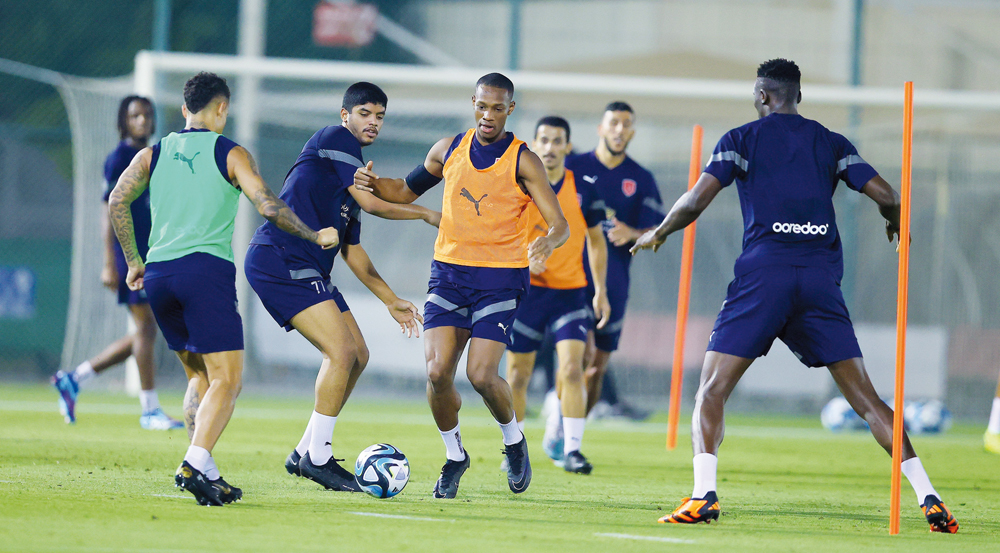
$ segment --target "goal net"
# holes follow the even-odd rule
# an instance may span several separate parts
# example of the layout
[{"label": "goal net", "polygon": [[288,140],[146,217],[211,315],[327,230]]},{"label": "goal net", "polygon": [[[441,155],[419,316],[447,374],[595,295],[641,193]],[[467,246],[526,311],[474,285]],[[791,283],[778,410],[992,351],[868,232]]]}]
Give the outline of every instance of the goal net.
[{"label": "goal net", "polygon": [[[920,338],[911,339],[910,395],[945,398],[947,376],[967,362],[948,347],[957,339],[972,342],[982,328],[1000,328],[1000,286],[992,276],[1000,267],[1000,224],[995,215],[1000,198],[994,162],[1000,155],[1000,95],[919,89],[916,94],[910,320]],[[197,71],[212,71],[228,78],[233,93],[228,135],[254,152],[266,182],[276,191],[306,140],[322,126],[338,124],[342,93],[352,83],[364,79],[380,85],[390,97],[387,114],[378,142],[363,152],[381,175],[402,177],[418,164],[435,141],[472,127],[471,97],[476,80],[488,70],[170,53],[140,52],[136,58],[135,91],[153,97],[163,118],[157,123],[160,135],[184,127],[180,112],[182,83]],[[536,120],[545,115],[561,115],[570,122],[576,151],[593,150],[602,109],[611,100],[627,100],[636,110],[636,133],[628,153],[655,175],[666,209],[686,188],[692,125],[704,126],[706,159],[721,134],[756,117],[751,102],[752,81],[716,81],[511,71],[517,105],[507,128],[530,142]],[[119,82],[74,89],[75,216],[72,296],[64,359],[78,360],[121,331],[124,316],[99,285],[99,217],[103,217],[95,189],[99,186],[101,161],[116,141],[113,124],[118,98],[126,92]],[[846,189],[835,196],[845,251],[844,291],[877,387],[891,390],[896,256],[885,240],[881,219],[873,204]],[[655,398],[662,407],[669,384],[681,240],[671,238],[658,255],[643,254],[634,259],[628,312],[619,350],[611,359],[622,393]],[[903,89],[855,88],[804,84],[801,113],[854,140],[864,158],[897,186],[900,172]],[[736,190],[725,190],[699,220],[686,359],[692,369],[700,365],[711,328],[740,250],[743,224]],[[401,389],[421,388],[424,371],[422,341],[403,339],[383,306],[339,263],[334,275],[366,337],[372,355],[365,379]],[[274,389],[313,378],[320,355],[296,333],[287,334],[275,325],[244,282],[239,286],[248,350],[247,385]],[[383,277],[400,296],[422,306],[436,230],[417,222],[391,222],[365,215],[361,240]],[[830,382],[802,369],[792,355],[778,346],[740,386],[748,397],[817,399],[829,395]],[[247,240],[261,220],[244,201],[234,245],[240,267]],[[440,207],[440,186],[418,200],[426,206]]]}]

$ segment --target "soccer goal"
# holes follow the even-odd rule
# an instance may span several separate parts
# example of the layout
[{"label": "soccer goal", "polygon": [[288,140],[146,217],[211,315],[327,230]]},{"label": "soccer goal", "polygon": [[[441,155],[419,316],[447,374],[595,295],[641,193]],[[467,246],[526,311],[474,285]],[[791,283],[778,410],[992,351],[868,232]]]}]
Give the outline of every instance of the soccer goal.
[{"label": "soccer goal", "polygon": [[[183,82],[198,71],[212,71],[229,78],[233,96],[227,135],[252,150],[269,185],[276,190],[306,140],[320,127],[339,123],[340,98],[348,85],[359,80],[373,81],[387,92],[390,104],[379,141],[363,153],[380,175],[403,176],[419,163],[435,140],[464,131],[474,125],[470,99],[477,79],[494,68],[419,66],[151,52],[136,55],[133,91],[152,97],[163,117],[157,125],[160,136],[183,127],[180,111]],[[1000,263],[1000,225],[991,239],[973,236],[951,214],[959,213],[988,224],[994,219],[983,198],[1000,198],[1000,192],[986,186],[996,173],[992,163],[1000,154],[1000,94],[918,90],[915,98],[914,205],[914,244],[911,323],[949,328],[970,320],[980,324],[999,317],[983,284]],[[686,188],[693,124],[704,126],[706,157],[723,133],[756,117],[751,101],[753,74],[740,81],[723,81],[512,71],[517,106],[507,127],[529,143],[537,118],[555,113],[571,122],[576,151],[590,151],[597,143],[596,129],[606,103],[622,99],[635,107],[637,131],[628,153],[654,173],[667,208]],[[620,351],[611,359],[623,392],[658,398],[661,408],[669,387],[681,239],[669,241],[657,256],[639,256],[633,264],[629,308]],[[899,89],[804,84],[801,113],[855,140],[863,156],[895,184],[899,174],[902,95]],[[741,246],[742,224],[736,192],[725,192],[699,220],[685,365],[699,367],[710,330]],[[845,289],[852,314],[860,324],[892,325],[895,302],[894,287],[880,275],[894,275],[896,259],[877,238],[882,225],[875,209],[856,209],[859,197],[838,192],[840,226],[847,249]],[[73,118],[76,200],[74,234],[96,237],[102,213],[97,195],[102,158],[115,145],[113,107],[126,91],[119,82],[74,91],[78,115]],[[423,304],[435,230],[414,222],[389,222],[366,216],[361,240],[385,279],[401,297]],[[97,278],[101,254],[99,240],[75,239],[71,304],[64,359],[80,360],[118,333],[125,312],[113,309]],[[372,353],[368,371],[418,380],[424,378],[422,343],[401,338],[380,304],[345,269],[337,267],[334,278],[361,324]],[[286,335],[267,316],[244,281],[239,286],[248,346],[248,384],[277,381],[293,367],[315,368],[319,355],[294,333]],[[825,396],[828,382],[813,383],[802,376],[776,380],[773,374],[757,385],[749,374],[746,387],[766,395]],[[262,221],[244,201],[234,242],[238,266],[252,231]],[[439,189],[419,200],[432,208],[441,205]],[[997,247],[982,250],[984,239]]]}]

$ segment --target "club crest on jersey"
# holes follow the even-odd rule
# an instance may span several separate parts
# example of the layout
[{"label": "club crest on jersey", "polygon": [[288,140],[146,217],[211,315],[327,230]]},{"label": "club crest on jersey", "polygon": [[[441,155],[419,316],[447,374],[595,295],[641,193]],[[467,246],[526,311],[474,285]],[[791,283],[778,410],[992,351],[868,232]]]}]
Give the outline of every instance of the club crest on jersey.
[{"label": "club crest on jersey", "polygon": [[622,182],[622,191],[626,197],[630,197],[634,195],[637,190],[637,184],[635,180],[631,179],[624,179]]}]

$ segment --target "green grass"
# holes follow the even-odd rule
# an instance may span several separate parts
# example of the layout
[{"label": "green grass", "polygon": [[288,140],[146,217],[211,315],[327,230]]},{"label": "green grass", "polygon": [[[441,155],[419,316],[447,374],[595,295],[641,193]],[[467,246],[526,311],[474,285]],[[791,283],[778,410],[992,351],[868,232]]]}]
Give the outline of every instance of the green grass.
[{"label": "green grass", "polygon": [[[888,536],[889,460],[867,434],[835,435],[821,429],[817,417],[732,416],[720,460],[719,491],[724,514],[718,524],[693,526],[658,525],[655,520],[676,506],[691,489],[691,457],[685,433],[677,452],[664,451],[664,415],[642,424],[602,422],[588,426],[583,448],[596,467],[591,477],[568,475],[545,460],[539,446],[543,429],[538,421],[528,421],[534,476],[529,491],[514,497],[500,471],[500,432],[476,397],[466,397],[461,430],[472,460],[456,501],[434,500],[429,496],[443,459],[443,446],[424,402],[356,399],[342,413],[335,434],[335,453],[352,462],[356,453],[375,442],[389,442],[408,454],[413,476],[402,494],[390,500],[323,491],[314,483],[286,475],[282,462],[299,438],[312,406],[308,400],[241,396],[233,419],[214,453],[226,479],[245,490],[243,502],[221,508],[199,508],[191,497],[172,486],[172,475],[188,443],[184,432],[147,432],[139,429],[136,399],[94,391],[82,394],[77,425],[68,427],[57,413],[54,393],[45,387],[0,387],[0,551],[373,551],[377,546],[394,551],[522,552],[651,551],[998,551],[1000,542],[1000,458],[982,452],[980,426],[958,425],[944,436],[915,438],[915,445],[936,486],[962,524],[958,535],[929,534],[909,485],[903,482],[901,534]],[[179,396],[164,396],[165,405],[179,406]],[[380,518],[372,515],[394,515],[417,519]]]}]

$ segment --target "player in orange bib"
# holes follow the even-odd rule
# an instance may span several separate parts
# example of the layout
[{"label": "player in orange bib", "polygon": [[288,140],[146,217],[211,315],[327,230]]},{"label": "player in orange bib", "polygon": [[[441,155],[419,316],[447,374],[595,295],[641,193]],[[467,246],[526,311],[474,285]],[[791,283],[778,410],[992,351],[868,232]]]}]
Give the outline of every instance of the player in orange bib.
[{"label": "player in orange bib", "polygon": [[[586,246],[594,283],[593,309],[600,329],[608,322],[611,309],[605,286],[607,247],[601,225],[605,217],[603,202],[586,182],[577,182],[574,173],[564,167],[565,156],[571,151],[569,123],[561,117],[549,116],[538,120],[532,150],[541,157],[550,184],[570,225],[570,239],[543,264],[531,263],[531,286],[517,313],[507,360],[507,379],[511,386],[518,423],[523,430],[528,386],[533,370],[536,354],[547,331],[552,333],[558,357],[557,392],[561,400],[561,413],[554,409],[547,422],[543,451],[568,472],[589,474],[593,467],[580,451],[586,418],[587,400],[583,363],[591,314],[588,309],[587,280],[583,265],[583,253]],[[529,240],[548,231],[542,216],[534,206],[529,206],[527,217]]]},{"label": "player in orange bib", "polygon": [[[453,382],[460,356],[469,344],[467,376],[501,427],[508,466],[508,486],[515,494],[526,490],[532,478],[526,440],[516,422],[510,387],[498,374],[499,361],[510,342],[510,332],[518,305],[529,285],[529,262],[543,265],[553,250],[567,241],[570,231],[540,159],[510,132],[504,131],[506,120],[515,108],[513,83],[506,76],[493,72],[479,79],[473,99],[476,127],[456,136],[442,139],[430,149],[425,160],[404,179],[378,178],[371,163],[355,172],[355,186],[393,203],[411,203],[443,179],[445,183],[442,212],[425,307],[425,354],[428,377],[427,396],[436,422],[446,446],[447,460],[433,491],[436,498],[455,498],[461,477],[470,465],[470,458],[462,446],[458,416],[462,400]],[[532,200],[549,230],[528,244],[528,230],[523,215]]]}]

